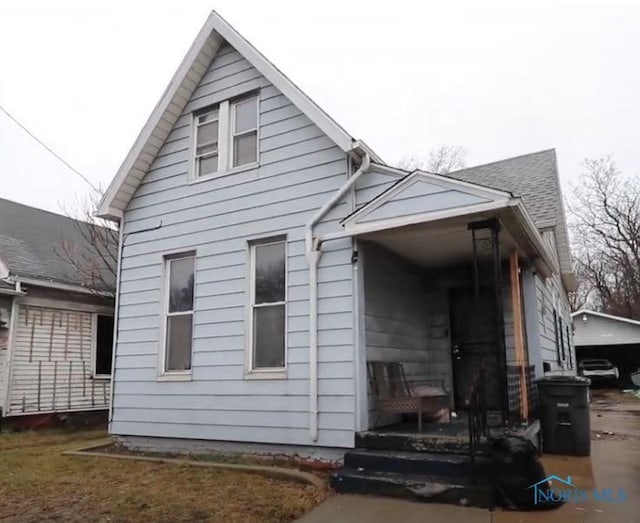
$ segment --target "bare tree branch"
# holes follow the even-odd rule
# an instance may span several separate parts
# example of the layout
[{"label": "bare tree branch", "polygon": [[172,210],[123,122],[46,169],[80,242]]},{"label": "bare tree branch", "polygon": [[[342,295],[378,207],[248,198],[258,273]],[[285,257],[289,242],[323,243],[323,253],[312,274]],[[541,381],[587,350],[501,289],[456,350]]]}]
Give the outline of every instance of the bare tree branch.
[{"label": "bare tree branch", "polygon": [[57,256],[72,267],[84,286],[101,296],[115,294],[119,233],[113,223],[95,217],[94,213],[101,196],[101,192],[93,192],[84,199],[78,199],[75,205],[65,208],[65,214],[74,220],[74,234],[64,239],[54,251]]},{"label": "bare tree branch", "polygon": [[585,160],[583,177],[580,185],[573,187],[574,197],[568,204],[574,241],[574,251],[577,257],[577,272],[583,289],[575,298],[576,302],[582,302],[608,313],[640,320],[640,179],[636,177],[623,178],[616,168],[614,160],[610,157]]},{"label": "bare tree branch", "polygon": [[418,169],[433,173],[441,174],[445,174],[465,167],[465,162],[467,151],[463,146],[442,145],[430,150],[427,160],[418,156],[405,156],[400,162],[399,167],[406,170],[411,171]]}]

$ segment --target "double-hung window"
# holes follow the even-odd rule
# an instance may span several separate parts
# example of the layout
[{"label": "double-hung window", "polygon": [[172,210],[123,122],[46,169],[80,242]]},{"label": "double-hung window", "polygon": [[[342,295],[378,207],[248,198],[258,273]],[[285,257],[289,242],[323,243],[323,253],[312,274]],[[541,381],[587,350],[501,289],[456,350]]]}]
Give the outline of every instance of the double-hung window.
[{"label": "double-hung window", "polygon": [[250,371],[273,370],[284,370],[286,365],[286,241],[283,237],[252,243],[250,247],[251,263],[251,322]]},{"label": "double-hung window", "polygon": [[236,167],[257,162],[257,151],[258,97],[252,97],[250,98],[233,103],[231,109],[231,124],[233,160],[232,166]]},{"label": "double-hung window", "polygon": [[196,121],[196,133],[195,166],[197,176],[204,176],[217,172],[219,167],[219,151],[218,147],[219,141],[219,111],[216,109],[197,116]]},{"label": "double-hung window", "polygon": [[195,257],[194,252],[165,257],[165,289],[164,312],[164,338],[163,373],[183,373],[191,370],[192,340],[193,311],[194,295]]},{"label": "double-hung window", "polygon": [[194,114],[194,165],[193,169],[195,178],[204,177],[253,165],[258,163],[258,121],[259,99],[257,94],[229,101],[224,101],[205,111]]}]

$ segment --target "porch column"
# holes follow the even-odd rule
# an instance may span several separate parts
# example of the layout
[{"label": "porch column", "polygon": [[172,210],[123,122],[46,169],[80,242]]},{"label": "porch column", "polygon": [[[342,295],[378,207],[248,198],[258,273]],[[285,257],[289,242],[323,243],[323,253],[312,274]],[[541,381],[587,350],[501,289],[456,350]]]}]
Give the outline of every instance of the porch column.
[{"label": "porch column", "polygon": [[518,253],[515,248],[510,255],[510,281],[512,312],[514,332],[514,340],[516,360],[516,364],[519,368],[520,376],[520,414],[522,420],[528,420],[529,416],[529,406],[527,388],[527,360],[525,352],[524,324],[522,310],[522,298],[520,282]]},{"label": "porch column", "polygon": [[533,268],[529,266],[523,269],[522,273],[523,293],[524,311],[526,330],[527,345],[530,364],[535,366],[535,378],[542,377],[543,371],[542,358],[540,348],[540,330],[539,309],[536,286],[536,275]]}]

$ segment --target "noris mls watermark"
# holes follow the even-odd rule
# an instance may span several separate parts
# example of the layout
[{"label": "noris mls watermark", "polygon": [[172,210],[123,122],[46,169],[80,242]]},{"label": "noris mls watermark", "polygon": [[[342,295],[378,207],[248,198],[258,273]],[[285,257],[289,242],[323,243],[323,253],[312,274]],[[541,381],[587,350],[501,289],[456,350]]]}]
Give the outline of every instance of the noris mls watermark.
[{"label": "noris mls watermark", "polygon": [[626,491],[622,489],[605,488],[581,489],[573,483],[571,476],[564,478],[555,475],[551,475],[538,482],[528,487],[533,493],[535,505],[553,502],[581,502],[592,501],[617,504],[626,502],[628,498]]}]

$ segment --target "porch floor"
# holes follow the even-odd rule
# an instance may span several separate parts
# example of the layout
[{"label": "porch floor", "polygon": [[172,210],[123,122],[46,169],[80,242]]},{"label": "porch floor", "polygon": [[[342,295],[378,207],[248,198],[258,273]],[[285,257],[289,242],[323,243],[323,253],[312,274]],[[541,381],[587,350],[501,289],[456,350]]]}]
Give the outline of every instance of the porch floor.
[{"label": "porch floor", "polygon": [[[459,454],[468,454],[469,446],[468,417],[466,413],[458,413],[458,417],[453,419],[451,423],[445,422],[432,422],[423,423],[422,432],[418,431],[417,421],[407,421],[374,428],[356,434],[355,444],[356,448],[365,448],[394,451],[431,452],[439,452]],[[486,441],[481,441],[479,450],[483,451]]]},{"label": "porch floor", "polygon": [[423,423],[422,432],[418,432],[418,425],[416,421],[405,421],[371,429],[368,432],[392,433],[399,434],[415,435],[429,437],[437,437],[459,439],[468,439],[468,417],[466,413],[458,413],[457,419],[452,419],[451,423],[445,422],[427,422]]}]

